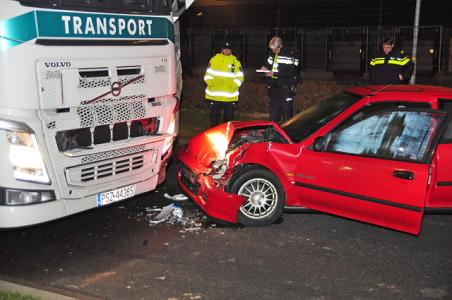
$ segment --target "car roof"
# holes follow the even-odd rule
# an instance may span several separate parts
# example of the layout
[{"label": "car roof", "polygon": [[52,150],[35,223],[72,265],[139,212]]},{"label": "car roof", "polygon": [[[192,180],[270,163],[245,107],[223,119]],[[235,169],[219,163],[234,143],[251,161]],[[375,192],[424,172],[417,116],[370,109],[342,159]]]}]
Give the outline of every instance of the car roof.
[{"label": "car roof", "polygon": [[441,98],[452,99],[452,88],[444,87],[440,86],[420,85],[378,85],[376,86],[370,86],[356,87],[348,89],[347,92],[348,92],[362,96],[376,95],[386,95],[391,94],[391,96],[400,97],[406,96],[408,94],[414,93],[418,95],[429,97]]}]

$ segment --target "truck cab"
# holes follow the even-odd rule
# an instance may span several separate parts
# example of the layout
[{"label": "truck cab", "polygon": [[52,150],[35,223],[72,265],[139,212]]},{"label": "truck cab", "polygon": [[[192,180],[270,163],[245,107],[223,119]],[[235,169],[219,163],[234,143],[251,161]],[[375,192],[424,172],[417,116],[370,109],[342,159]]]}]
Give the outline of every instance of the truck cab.
[{"label": "truck cab", "polygon": [[178,116],[176,43],[177,33],[174,28],[173,10],[184,1],[163,0],[103,1],[1,0],[0,28],[0,151],[5,154],[0,159],[0,228],[19,227],[41,223],[109,204],[152,190],[165,179],[167,162],[172,153],[172,146],[178,131]]}]

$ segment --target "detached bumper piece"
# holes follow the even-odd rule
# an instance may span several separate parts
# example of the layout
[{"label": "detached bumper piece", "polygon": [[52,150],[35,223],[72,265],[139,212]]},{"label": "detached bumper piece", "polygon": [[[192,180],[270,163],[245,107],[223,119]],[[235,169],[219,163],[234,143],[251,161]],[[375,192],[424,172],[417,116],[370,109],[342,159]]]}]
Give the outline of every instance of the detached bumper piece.
[{"label": "detached bumper piece", "polygon": [[237,215],[241,205],[245,202],[245,199],[239,195],[227,193],[217,187],[215,183],[211,177],[195,173],[183,163],[179,163],[178,168],[178,180],[179,184],[182,188],[204,212],[204,213],[213,218],[216,219],[231,223],[237,223]]}]

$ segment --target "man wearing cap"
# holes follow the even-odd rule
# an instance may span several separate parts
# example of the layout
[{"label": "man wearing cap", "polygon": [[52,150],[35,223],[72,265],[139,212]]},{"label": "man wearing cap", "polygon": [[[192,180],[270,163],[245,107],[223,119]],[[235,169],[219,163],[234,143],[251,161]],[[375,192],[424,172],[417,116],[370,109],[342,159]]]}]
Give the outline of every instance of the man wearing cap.
[{"label": "man wearing cap", "polygon": [[373,58],[371,59],[369,67],[369,80],[372,85],[383,85],[394,84],[407,83],[412,75],[414,69],[414,65],[410,58],[402,51],[394,48],[394,40],[391,38],[385,38],[382,43],[382,51]]},{"label": "man wearing cap", "polygon": [[241,64],[237,58],[232,53],[230,43],[228,42],[223,44],[221,53],[217,54],[210,59],[209,65],[204,76],[204,80],[207,85],[205,92],[205,97],[209,104],[211,112],[210,122],[212,128],[220,123],[221,111],[224,110],[224,122],[232,121],[235,108],[239,95],[239,89],[244,79]]},{"label": "man wearing cap", "polygon": [[264,67],[263,65],[260,70],[268,77],[268,93],[270,100],[270,120],[274,122],[281,122],[281,116],[283,121],[292,117],[294,110],[293,103],[296,90],[296,86],[298,79],[298,69],[299,61],[294,52],[283,47],[283,43],[281,38],[275,36],[270,40],[269,45],[271,52]]}]

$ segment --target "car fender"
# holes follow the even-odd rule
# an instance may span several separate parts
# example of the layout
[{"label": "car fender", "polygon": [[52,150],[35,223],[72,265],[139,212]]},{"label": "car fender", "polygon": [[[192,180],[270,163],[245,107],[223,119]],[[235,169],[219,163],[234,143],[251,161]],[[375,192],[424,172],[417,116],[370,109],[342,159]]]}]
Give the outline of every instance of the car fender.
[{"label": "car fender", "polygon": [[273,173],[278,178],[286,193],[286,201],[287,205],[291,205],[296,202],[293,198],[294,193],[289,192],[293,189],[294,176],[296,161],[300,155],[302,147],[298,145],[290,144],[280,144],[268,142],[266,143],[262,143],[252,144],[247,147],[244,154],[242,154],[240,160],[236,161],[234,168],[235,170],[231,181],[249,168],[261,167],[266,169]]}]

